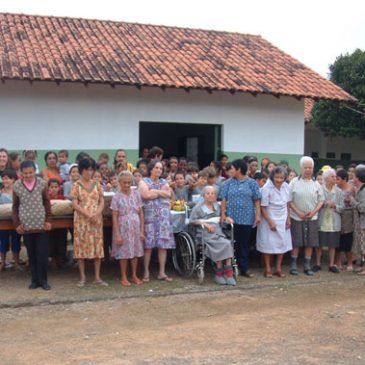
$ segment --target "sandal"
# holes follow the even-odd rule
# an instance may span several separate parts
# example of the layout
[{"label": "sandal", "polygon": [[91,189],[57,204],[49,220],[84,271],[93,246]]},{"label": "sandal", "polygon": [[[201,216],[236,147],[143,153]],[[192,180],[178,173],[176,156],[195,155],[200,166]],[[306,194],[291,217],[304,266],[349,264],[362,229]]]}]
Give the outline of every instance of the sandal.
[{"label": "sandal", "polygon": [[109,286],[107,282],[106,282],[101,279],[99,280],[95,280],[93,283],[97,285],[108,287]]},{"label": "sandal", "polygon": [[135,278],[131,280],[132,283],[136,285],[142,285],[143,283],[143,281],[138,278]]},{"label": "sandal", "polygon": [[76,286],[79,288],[84,288],[86,283],[86,281],[85,280],[81,280],[77,282]]},{"label": "sandal", "polygon": [[143,277],[142,282],[145,283],[149,283],[150,282],[150,278],[148,277]]},{"label": "sandal", "polygon": [[357,275],[361,276],[365,276],[365,270],[359,272],[357,272]]},{"label": "sandal", "polygon": [[131,283],[127,280],[121,280],[120,282],[122,286],[127,287],[127,286],[131,286]]},{"label": "sandal", "polygon": [[166,276],[161,277],[157,277],[157,279],[161,281],[172,282],[173,279],[166,275]]},{"label": "sandal", "polygon": [[264,277],[267,278],[273,278],[273,275],[271,271],[265,271],[264,273]]},{"label": "sandal", "polygon": [[279,271],[279,270],[275,272],[274,275],[280,278],[285,278],[286,276],[286,274],[281,271]]}]

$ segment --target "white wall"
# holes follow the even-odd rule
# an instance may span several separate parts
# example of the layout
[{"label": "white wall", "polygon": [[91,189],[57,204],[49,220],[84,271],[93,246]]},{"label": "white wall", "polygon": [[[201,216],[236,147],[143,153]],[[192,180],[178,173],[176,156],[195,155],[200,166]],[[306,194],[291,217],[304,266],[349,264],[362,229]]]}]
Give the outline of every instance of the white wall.
[{"label": "white wall", "polygon": [[90,85],[86,87],[81,84],[63,83],[59,86],[50,82],[36,82],[32,84],[25,81],[8,81],[0,86],[0,106],[1,140],[0,145],[12,150],[25,148],[46,149],[112,149],[120,147],[131,149],[138,149],[138,124],[141,121],[223,124],[223,149],[232,152],[246,151],[272,153],[302,154],[304,150],[303,102],[289,97],[276,98],[269,95],[254,96],[242,93],[232,95],[226,92],[214,92],[210,94],[204,91],[192,91],[188,93],[182,90],[147,88],[123,87],[118,85],[115,89],[105,85]]}]

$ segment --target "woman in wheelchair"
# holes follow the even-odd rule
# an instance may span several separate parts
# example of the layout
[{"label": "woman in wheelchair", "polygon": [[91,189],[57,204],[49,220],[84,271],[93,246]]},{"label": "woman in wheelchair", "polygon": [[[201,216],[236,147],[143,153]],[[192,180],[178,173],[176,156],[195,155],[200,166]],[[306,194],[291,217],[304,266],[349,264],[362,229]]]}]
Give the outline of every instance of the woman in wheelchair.
[{"label": "woman in wheelchair", "polygon": [[220,226],[220,207],[217,201],[217,194],[215,188],[212,186],[206,186],[202,193],[204,201],[196,205],[193,209],[190,217],[190,221],[193,225],[201,227],[200,232],[197,228],[197,235],[201,233],[201,238],[204,254],[212,260],[215,264],[215,283],[223,285],[236,285],[236,281],[233,274],[232,264],[233,252],[233,247],[230,240],[226,238]]}]

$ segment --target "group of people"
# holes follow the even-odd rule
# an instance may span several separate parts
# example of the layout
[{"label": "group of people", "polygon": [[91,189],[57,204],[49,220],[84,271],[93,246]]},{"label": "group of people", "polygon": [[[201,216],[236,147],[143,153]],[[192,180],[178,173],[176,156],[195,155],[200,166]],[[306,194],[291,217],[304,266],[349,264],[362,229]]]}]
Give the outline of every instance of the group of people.
[{"label": "group of people", "polygon": [[[128,162],[126,151],[122,149],[116,151],[112,167],[107,153],[102,153],[96,161],[84,152],[79,153],[74,164],[69,163],[67,150],[47,152],[45,156],[46,168],[39,170],[36,151],[24,151],[23,156],[0,149],[1,204],[12,204],[15,231],[0,231],[1,271],[6,267],[6,254],[11,246],[15,268],[21,269],[20,250],[21,235],[27,251],[31,277],[30,290],[39,287],[50,290],[47,277],[48,257],[52,257],[57,266],[61,266],[67,251],[67,229],[52,229],[50,199],[70,199],[74,210],[74,222],[72,234],[73,252],[79,271],[77,286],[81,288],[86,285],[85,260],[94,260],[94,284],[108,286],[101,276],[101,264],[104,256],[103,213],[106,193],[113,193],[111,204],[113,228],[111,254],[120,264],[121,286],[139,285],[149,282],[152,249],[157,248],[159,267],[157,278],[167,282],[173,280],[166,272],[167,250],[175,248],[170,209],[172,202],[178,200],[191,207],[190,223],[205,230],[206,254],[214,263],[216,284],[236,285],[232,267],[232,257],[236,257],[241,275],[248,278],[254,277],[249,269],[250,243],[255,240],[257,250],[262,253],[266,278],[277,276],[283,279],[282,261],[285,253],[291,252],[290,274],[298,275],[298,258],[301,247],[304,252],[304,273],[309,276],[322,269],[322,251],[325,246],[329,252],[329,272],[338,273],[342,267],[341,253],[345,251],[348,271],[353,270],[353,252],[359,253],[362,264],[365,252],[365,166],[359,165],[351,172],[339,167],[335,170],[328,166],[315,178],[313,159],[305,156],[300,161],[300,174],[289,168],[286,160],[278,164],[263,158],[260,167],[257,157],[249,156],[230,162],[225,154],[200,171],[197,164],[178,157],[163,158],[164,151],[158,147],[143,150],[136,166]],[[221,223],[232,223],[234,230],[235,250],[220,228]],[[143,256],[143,276],[139,276],[138,263]],[[313,248],[316,254],[315,266],[311,264]],[[272,257],[276,255],[275,271]],[[365,274],[362,266],[358,274]]]}]

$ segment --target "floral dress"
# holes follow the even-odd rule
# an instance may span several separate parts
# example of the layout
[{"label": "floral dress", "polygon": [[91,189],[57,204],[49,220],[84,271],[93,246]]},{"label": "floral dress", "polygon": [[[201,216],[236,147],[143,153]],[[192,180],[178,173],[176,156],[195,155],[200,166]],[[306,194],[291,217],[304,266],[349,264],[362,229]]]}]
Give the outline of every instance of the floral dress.
[{"label": "floral dress", "polygon": [[[144,200],[145,235],[145,248],[150,249],[157,247],[164,249],[175,249],[175,244],[171,222],[170,209],[170,198],[158,198],[151,200]],[[144,178],[143,180],[147,185],[149,189],[161,190],[162,187],[167,184],[166,180],[162,179],[155,181],[150,178]]]},{"label": "floral dress", "polygon": [[[74,257],[77,259],[87,259],[104,258],[103,241],[103,225],[102,216],[99,217],[96,223],[93,223],[82,214],[75,210],[74,215]],[[103,195],[101,184],[93,183],[90,189],[86,189],[79,180],[78,182],[74,183],[71,189],[71,195],[73,200],[77,200],[78,204],[83,208],[92,213],[98,209],[99,203]]]},{"label": "floral dress", "polygon": [[140,229],[141,225],[139,211],[142,207],[142,200],[140,194],[137,190],[131,190],[129,196],[121,192],[117,192],[114,196],[111,203],[111,209],[118,212],[118,223],[123,243],[119,246],[116,242],[116,238],[113,229],[112,254],[111,254],[116,260],[125,259],[131,259],[137,257],[142,257],[144,253],[143,248],[143,244],[140,237]]}]

